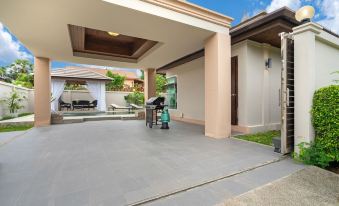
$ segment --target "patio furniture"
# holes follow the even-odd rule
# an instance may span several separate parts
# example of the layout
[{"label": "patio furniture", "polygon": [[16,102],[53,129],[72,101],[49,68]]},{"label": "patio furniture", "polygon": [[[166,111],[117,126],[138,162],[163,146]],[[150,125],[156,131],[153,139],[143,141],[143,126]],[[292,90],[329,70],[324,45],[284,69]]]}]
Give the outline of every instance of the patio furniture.
[{"label": "patio furniture", "polygon": [[131,106],[133,110],[138,110],[143,109],[143,106],[141,106],[134,104],[130,104],[130,106]]},{"label": "patio furniture", "polygon": [[[73,110],[76,109],[85,109],[94,108],[94,104],[93,104],[94,100],[91,104],[91,102],[87,100],[80,100],[78,101],[72,101],[72,104]],[[93,105],[91,105],[92,103]]]},{"label": "patio furniture", "polygon": [[[163,97],[151,97],[150,99],[146,101],[146,126],[148,125],[151,129],[154,124],[157,125],[158,123],[158,113],[163,111],[163,110],[166,105],[164,105],[165,98]],[[155,117],[155,122],[154,120]]]},{"label": "patio furniture", "polygon": [[97,107],[98,102],[99,101],[95,100],[91,102],[88,107],[94,109]]},{"label": "patio furniture", "polygon": [[116,104],[112,104],[110,105],[113,111],[118,110],[128,110],[128,114],[129,112],[130,114],[132,107],[120,106]]},{"label": "patio furniture", "polygon": [[72,106],[70,103],[66,103],[62,100],[60,98],[59,103],[61,111],[63,108],[67,108],[65,109],[69,110],[73,107]]}]

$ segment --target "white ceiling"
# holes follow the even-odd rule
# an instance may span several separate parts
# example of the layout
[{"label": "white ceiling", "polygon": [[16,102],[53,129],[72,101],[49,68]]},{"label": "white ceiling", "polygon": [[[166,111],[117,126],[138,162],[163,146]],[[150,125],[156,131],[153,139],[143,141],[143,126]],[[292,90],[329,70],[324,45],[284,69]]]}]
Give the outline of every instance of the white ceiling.
[{"label": "white ceiling", "polygon": [[[188,18],[185,17],[186,23],[179,22],[184,17],[183,14],[172,12],[172,16],[179,15],[174,18],[170,19],[148,13],[145,10],[139,11],[132,7],[128,8],[121,4],[122,0],[113,0],[107,2],[99,0],[1,0],[0,11],[0,20],[35,56],[46,57],[52,60],[73,62],[77,63],[134,68],[157,68],[186,55],[203,48],[204,40],[213,34],[216,30],[213,31],[213,25],[202,20],[197,21],[194,25],[187,23]],[[100,30],[117,32],[126,35],[162,42],[149,52],[137,63],[128,63],[77,57],[73,56],[70,41],[67,24],[71,24]],[[153,5],[153,9],[148,11],[156,13],[162,12],[162,9],[157,10]],[[215,29],[220,29],[220,26],[215,25]],[[136,0],[123,0],[132,2]],[[226,27],[224,31],[229,31]]]}]

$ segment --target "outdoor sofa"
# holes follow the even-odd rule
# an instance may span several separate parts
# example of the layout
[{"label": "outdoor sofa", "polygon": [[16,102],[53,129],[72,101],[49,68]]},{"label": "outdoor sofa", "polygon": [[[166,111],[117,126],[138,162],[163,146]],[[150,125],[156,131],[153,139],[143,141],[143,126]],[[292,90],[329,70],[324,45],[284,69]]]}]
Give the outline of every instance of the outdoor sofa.
[{"label": "outdoor sofa", "polygon": [[72,106],[73,110],[76,109],[91,109],[91,108],[93,109],[97,107],[97,100],[95,100],[91,102],[87,100],[80,100],[78,101],[72,101]]}]

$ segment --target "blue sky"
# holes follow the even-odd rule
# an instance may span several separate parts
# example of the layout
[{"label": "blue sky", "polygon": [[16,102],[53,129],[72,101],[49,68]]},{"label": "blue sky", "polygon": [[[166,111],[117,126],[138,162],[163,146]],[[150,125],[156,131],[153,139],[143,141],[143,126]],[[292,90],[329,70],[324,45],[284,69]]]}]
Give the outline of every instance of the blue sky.
[{"label": "blue sky", "polygon": [[[282,7],[283,6],[287,6],[294,10],[296,10],[302,6],[307,5],[311,5],[315,7],[316,11],[316,15],[313,21],[317,22],[323,25],[337,33],[339,33],[339,0],[188,0],[191,2],[226,15],[233,17],[234,19],[233,25],[240,23],[243,18],[252,16],[262,11],[270,12]],[[13,36],[5,26],[1,24],[1,18],[0,20],[0,66],[6,66],[12,63],[14,60],[19,58],[26,59],[33,61],[33,57],[29,50],[26,49],[15,36]],[[52,68],[59,68],[71,65],[79,65],[70,63],[52,61]]]}]

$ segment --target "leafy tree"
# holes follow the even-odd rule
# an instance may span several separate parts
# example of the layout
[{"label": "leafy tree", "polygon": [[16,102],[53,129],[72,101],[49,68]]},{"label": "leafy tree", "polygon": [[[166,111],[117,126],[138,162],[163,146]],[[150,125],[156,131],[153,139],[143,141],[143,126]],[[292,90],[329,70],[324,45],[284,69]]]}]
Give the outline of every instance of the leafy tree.
[{"label": "leafy tree", "polygon": [[110,77],[111,79],[112,77],[112,81],[108,83],[106,83],[106,90],[113,90],[115,91],[123,89],[125,78],[125,76],[120,76],[122,75],[112,73],[111,71],[107,71],[106,76]]},{"label": "leafy tree", "polygon": [[17,80],[12,81],[13,84],[24,87],[29,88],[33,88],[34,83],[34,79],[32,74],[20,73],[19,73],[16,79]]},{"label": "leafy tree", "polygon": [[157,74],[156,77],[156,91],[157,95],[160,95],[160,93],[165,92],[166,87],[165,87],[167,83],[167,80],[165,76],[160,74]]},{"label": "leafy tree", "polygon": [[23,73],[26,74],[31,74],[33,71],[33,64],[28,61],[29,60],[21,59],[16,59],[11,65],[7,67],[8,75],[11,79],[16,80],[19,74]]}]

